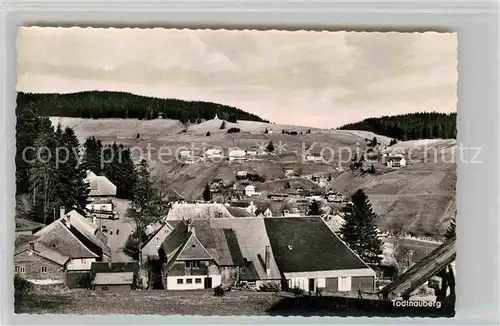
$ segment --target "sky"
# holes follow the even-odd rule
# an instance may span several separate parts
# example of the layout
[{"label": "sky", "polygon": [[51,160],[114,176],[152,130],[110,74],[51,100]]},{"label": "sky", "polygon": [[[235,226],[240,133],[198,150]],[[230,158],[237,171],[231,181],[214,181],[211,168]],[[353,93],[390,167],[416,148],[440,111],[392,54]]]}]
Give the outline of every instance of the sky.
[{"label": "sky", "polygon": [[22,27],[18,30],[17,47],[17,91],[37,93],[68,93],[91,90],[121,91],[163,98],[210,101],[237,107],[275,123],[327,128],[333,128],[370,117],[401,114],[421,111],[456,112],[457,66],[457,39],[455,33],[375,33],[341,32],[221,30],[80,28]]}]

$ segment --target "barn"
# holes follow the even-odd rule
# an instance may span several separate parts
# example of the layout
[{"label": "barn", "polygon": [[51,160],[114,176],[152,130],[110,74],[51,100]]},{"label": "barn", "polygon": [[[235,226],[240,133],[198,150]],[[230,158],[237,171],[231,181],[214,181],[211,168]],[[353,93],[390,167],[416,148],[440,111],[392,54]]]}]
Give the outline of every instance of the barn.
[{"label": "barn", "polygon": [[358,257],[328,226],[320,217],[292,217],[288,218],[264,218],[267,232],[278,268],[282,273],[289,288],[297,287],[307,291],[313,291],[320,290],[324,292],[346,292],[360,290],[370,292],[374,291],[375,283],[375,272]]}]

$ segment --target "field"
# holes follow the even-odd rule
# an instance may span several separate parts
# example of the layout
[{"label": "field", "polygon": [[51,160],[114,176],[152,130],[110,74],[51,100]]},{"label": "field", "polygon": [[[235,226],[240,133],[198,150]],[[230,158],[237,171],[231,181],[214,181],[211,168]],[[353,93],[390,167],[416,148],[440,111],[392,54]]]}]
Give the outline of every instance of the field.
[{"label": "field", "polygon": [[[424,140],[401,142],[387,149],[394,151],[404,151],[410,156],[406,168],[392,170],[385,168],[380,163],[375,163],[377,174],[371,174],[345,170],[353,154],[364,149],[366,145],[365,139],[376,137],[383,147],[389,143],[389,138],[364,131],[330,130],[288,126],[245,121],[239,121],[235,124],[227,123],[226,128],[236,127],[242,130],[238,133],[228,133],[220,128],[221,120],[209,120],[197,125],[185,126],[176,121],[164,119],[150,120],[120,119],[89,119],[52,117],[52,121],[74,129],[81,142],[90,136],[95,136],[105,143],[117,142],[132,147],[136,157],[149,155],[152,174],[189,199],[195,199],[200,196],[205,185],[215,178],[234,181],[237,170],[246,170],[265,176],[269,182],[256,191],[277,191],[275,185],[280,184],[284,169],[300,170],[304,176],[319,172],[332,174],[333,179],[328,188],[348,196],[360,188],[367,193],[375,211],[379,216],[378,225],[381,230],[399,230],[420,235],[442,234],[455,214],[456,208],[455,198],[456,168],[455,162],[456,140]],[[225,148],[237,147],[245,149],[251,146],[266,146],[271,141],[282,149],[281,155],[271,155],[258,157],[254,160],[241,163],[231,163],[227,161],[184,164],[175,160],[176,152],[182,147],[193,150],[196,155],[201,155],[205,150],[214,146]],[[317,154],[323,148],[323,156],[329,163],[308,162],[301,159],[302,155],[312,147],[311,152]],[[299,135],[282,134],[280,130],[297,131]],[[263,133],[267,128],[275,133]],[[206,136],[208,130],[212,135]]]},{"label": "field", "polygon": [[261,316],[267,315],[276,316],[392,316],[453,316],[455,312],[451,309],[436,310],[432,309],[395,309],[390,301],[382,301],[371,298],[357,299],[355,294],[351,296],[325,296],[321,297],[311,296],[295,297],[289,294],[281,293],[234,291],[228,293],[223,297],[213,297],[213,290],[185,291],[133,291],[121,293],[109,293],[81,290],[60,290],[38,290],[19,296],[15,303],[15,314],[46,314],[99,315],[125,314],[130,315],[199,315],[206,316],[215,315],[228,316],[232,315]]}]

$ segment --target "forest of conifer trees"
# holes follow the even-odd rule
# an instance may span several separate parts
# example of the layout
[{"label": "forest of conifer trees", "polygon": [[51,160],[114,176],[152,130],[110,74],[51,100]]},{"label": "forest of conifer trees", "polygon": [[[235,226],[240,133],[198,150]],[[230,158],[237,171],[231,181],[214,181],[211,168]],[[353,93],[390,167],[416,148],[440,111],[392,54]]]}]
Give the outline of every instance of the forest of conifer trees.
[{"label": "forest of conifer trees", "polygon": [[29,105],[35,105],[41,115],[70,117],[93,118],[122,118],[155,119],[160,117],[177,120],[183,123],[189,122],[193,123],[211,119],[217,114],[219,118],[231,122],[239,120],[244,120],[268,122],[253,114],[248,113],[237,108],[210,102],[196,101],[187,101],[176,99],[164,99],[142,96],[121,92],[97,91],[88,91],[68,94],[35,94],[19,92],[17,98],[17,105],[21,109]]},{"label": "forest of conifer trees", "polygon": [[371,118],[355,123],[345,125],[339,128],[343,130],[361,130],[374,132],[374,133],[400,140],[431,139],[435,138],[450,139],[456,138],[456,113],[447,114],[431,112],[433,113],[416,113],[393,116],[385,116],[377,118]]}]

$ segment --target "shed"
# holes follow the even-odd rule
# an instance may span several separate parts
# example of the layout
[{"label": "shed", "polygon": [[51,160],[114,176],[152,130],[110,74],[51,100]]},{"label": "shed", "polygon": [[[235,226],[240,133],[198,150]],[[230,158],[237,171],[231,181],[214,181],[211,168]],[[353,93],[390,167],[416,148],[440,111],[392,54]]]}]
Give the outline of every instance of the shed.
[{"label": "shed", "polygon": [[107,273],[97,273],[93,282],[93,289],[101,291],[124,291],[133,290],[135,287],[135,282],[134,272],[111,272]]}]

